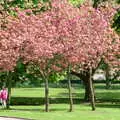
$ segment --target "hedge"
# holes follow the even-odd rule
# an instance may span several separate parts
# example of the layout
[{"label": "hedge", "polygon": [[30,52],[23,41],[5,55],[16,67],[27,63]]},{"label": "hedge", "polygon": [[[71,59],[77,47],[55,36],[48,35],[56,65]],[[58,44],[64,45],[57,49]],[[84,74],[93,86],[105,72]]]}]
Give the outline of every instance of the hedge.
[{"label": "hedge", "polygon": [[[40,105],[44,104],[45,100],[44,98],[40,97],[11,97],[11,105]],[[55,104],[62,103],[69,103],[69,98],[49,98],[50,104],[54,104],[53,103]],[[75,104],[76,102],[76,104],[81,102],[82,101],[84,100],[78,98],[74,98],[73,100]]]},{"label": "hedge", "polygon": [[[45,101],[45,99],[41,97],[12,97],[11,100],[11,105],[43,105]],[[49,98],[50,104],[62,104],[69,103],[69,98]],[[116,102],[114,103],[120,102],[120,99],[97,99],[96,102],[113,102],[111,103]],[[77,98],[73,98],[74,105],[75,104],[81,104],[79,103],[84,102],[84,100],[82,99]]]}]

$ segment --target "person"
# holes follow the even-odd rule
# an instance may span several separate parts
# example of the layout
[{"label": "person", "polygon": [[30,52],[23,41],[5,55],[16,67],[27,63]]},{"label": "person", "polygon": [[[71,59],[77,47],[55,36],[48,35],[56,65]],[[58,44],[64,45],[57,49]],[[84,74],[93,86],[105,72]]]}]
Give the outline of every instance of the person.
[{"label": "person", "polygon": [[4,86],[0,92],[0,97],[1,103],[3,108],[6,108],[7,100],[8,96],[8,92],[6,88]]}]

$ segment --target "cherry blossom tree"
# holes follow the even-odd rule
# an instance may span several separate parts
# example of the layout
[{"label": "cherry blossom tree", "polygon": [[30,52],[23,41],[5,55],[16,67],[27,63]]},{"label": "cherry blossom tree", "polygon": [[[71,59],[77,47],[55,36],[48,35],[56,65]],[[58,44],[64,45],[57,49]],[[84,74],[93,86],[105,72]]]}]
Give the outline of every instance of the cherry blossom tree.
[{"label": "cherry blossom tree", "polygon": [[[38,15],[34,15],[31,10],[17,11],[19,16],[10,18],[8,20],[7,28],[0,31],[0,66],[1,70],[14,70],[16,63],[19,58],[23,60],[25,64],[29,62],[37,64],[40,66],[40,73],[45,81],[45,95],[46,105],[45,110],[48,111],[48,106],[49,102],[48,95],[49,91],[48,86],[48,76],[51,70],[55,70],[61,68],[56,65],[54,60],[57,60],[58,63],[62,64],[62,70],[68,68],[68,72],[70,69],[75,70],[79,68],[83,71],[90,71],[89,78],[88,82],[92,83],[91,82],[92,69],[96,68],[101,60],[101,58],[106,58],[106,55],[111,53],[112,49],[113,37],[116,45],[116,41],[119,42],[119,38],[113,31],[110,26],[109,20],[110,16],[106,16],[106,12],[100,9],[96,9],[92,8],[89,4],[83,4],[80,8],[76,8],[69,4],[67,0],[52,0],[51,5],[51,9],[45,12]],[[94,100],[94,96],[92,86],[90,86],[91,94],[92,109],[95,110]],[[72,98],[71,90],[69,89],[70,103],[70,111],[72,111],[72,101],[71,96]],[[69,80],[69,87],[70,89],[71,85]],[[58,59],[56,56],[62,56]],[[119,46],[116,50],[118,51]],[[113,14],[114,10],[112,13]]]}]

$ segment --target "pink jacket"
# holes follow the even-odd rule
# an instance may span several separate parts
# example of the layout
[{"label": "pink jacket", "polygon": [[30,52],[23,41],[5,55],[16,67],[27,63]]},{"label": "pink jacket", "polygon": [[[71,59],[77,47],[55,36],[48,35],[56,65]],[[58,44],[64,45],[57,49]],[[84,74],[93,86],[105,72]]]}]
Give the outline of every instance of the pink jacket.
[{"label": "pink jacket", "polygon": [[7,100],[8,96],[8,93],[6,89],[2,90],[0,92],[0,99],[5,100]]}]

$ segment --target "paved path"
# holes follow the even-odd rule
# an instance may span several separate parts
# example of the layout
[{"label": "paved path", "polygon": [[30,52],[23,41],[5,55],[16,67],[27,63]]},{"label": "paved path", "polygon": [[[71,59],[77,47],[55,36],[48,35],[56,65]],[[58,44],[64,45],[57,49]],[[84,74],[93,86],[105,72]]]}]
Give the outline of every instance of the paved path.
[{"label": "paved path", "polygon": [[0,117],[0,120],[27,120],[29,119],[24,119],[14,118],[2,117]]}]

